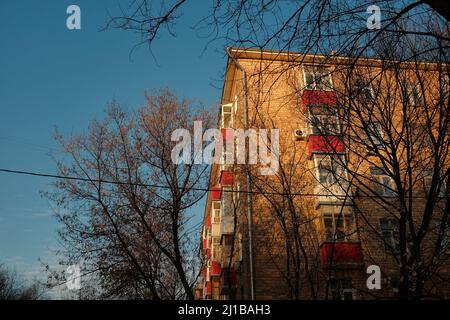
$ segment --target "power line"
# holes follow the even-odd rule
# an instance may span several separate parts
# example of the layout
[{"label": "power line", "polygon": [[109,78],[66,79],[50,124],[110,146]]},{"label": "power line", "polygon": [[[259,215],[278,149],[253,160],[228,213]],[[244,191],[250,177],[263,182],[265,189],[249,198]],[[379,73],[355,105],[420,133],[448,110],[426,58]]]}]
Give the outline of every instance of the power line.
[{"label": "power line", "polygon": [[[3,168],[0,168],[0,172],[14,174],[26,175],[31,176],[66,180],[83,181],[83,182],[100,183],[116,185],[121,185],[153,188],[166,189],[176,189],[181,190],[184,188],[165,185],[142,183],[125,182],[99,179],[94,179],[70,176],[64,176],[53,174],[41,173],[29,171],[7,169]],[[321,194],[309,193],[294,193],[272,192],[263,192],[248,190],[227,190],[222,189],[221,192],[242,193],[249,194],[247,193],[260,195],[263,194],[271,195],[290,196],[319,197],[327,197],[348,198],[348,195]],[[217,191],[217,189],[191,187],[186,189],[194,191],[202,191],[206,192],[213,191]],[[359,195],[356,197],[375,198],[383,197],[365,194],[363,195]],[[426,196],[412,196],[413,199],[426,199]],[[446,197],[437,197],[441,199]],[[390,198],[387,195],[386,198]]]}]

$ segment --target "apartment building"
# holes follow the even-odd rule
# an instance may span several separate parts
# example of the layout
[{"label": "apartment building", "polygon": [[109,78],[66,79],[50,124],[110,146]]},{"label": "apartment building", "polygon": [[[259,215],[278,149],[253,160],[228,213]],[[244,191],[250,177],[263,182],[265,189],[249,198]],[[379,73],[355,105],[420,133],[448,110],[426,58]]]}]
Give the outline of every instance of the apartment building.
[{"label": "apartment building", "polygon": [[[399,293],[400,270],[407,258],[400,256],[400,252],[417,252],[418,263],[411,263],[412,268],[430,261],[430,266],[417,271],[427,275],[410,286],[424,282],[423,296],[449,297],[449,230],[445,212],[448,196],[445,179],[436,178],[435,172],[445,172],[448,158],[443,158],[442,168],[434,170],[431,151],[425,144],[431,136],[441,137],[432,126],[443,119],[422,115],[424,100],[435,109],[442,107],[431,101],[448,99],[441,93],[449,84],[440,65],[429,63],[398,64],[372,59],[354,61],[345,57],[237,49],[229,48],[228,58],[218,125],[222,133],[222,162],[212,165],[201,238],[202,276],[195,293],[199,299],[356,299],[391,298]],[[246,164],[227,163],[226,159],[262,151],[238,143],[237,129],[278,131],[279,137],[279,169],[271,175],[261,175],[259,170],[267,164],[261,163]],[[402,140],[403,131],[417,132],[413,144],[423,150],[407,161],[415,165],[405,171],[406,181],[395,179],[396,162],[401,170],[409,165],[402,158],[412,146]],[[409,215],[416,226],[405,234],[417,229],[425,239],[418,249],[408,237],[400,237],[399,222],[405,224],[403,217]],[[380,288],[368,289],[368,266],[379,266],[381,273]],[[424,215],[431,212],[430,218],[425,233],[422,228]],[[259,148],[268,142],[254,137]],[[448,136],[439,140],[445,151]],[[398,153],[399,157],[391,167],[392,155]],[[405,125],[404,118],[412,119]]]}]

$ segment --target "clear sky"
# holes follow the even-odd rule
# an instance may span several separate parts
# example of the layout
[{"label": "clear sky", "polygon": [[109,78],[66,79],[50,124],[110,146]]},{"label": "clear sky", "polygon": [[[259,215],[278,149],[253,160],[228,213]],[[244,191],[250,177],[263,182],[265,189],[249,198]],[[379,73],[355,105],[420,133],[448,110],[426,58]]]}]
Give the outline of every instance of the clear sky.
[{"label": "clear sky", "polygon": [[[55,125],[64,133],[76,133],[84,131],[94,117],[102,117],[107,102],[113,98],[133,109],[143,104],[143,90],[164,87],[169,87],[182,97],[201,100],[209,105],[218,103],[221,91],[220,87],[226,61],[222,44],[217,42],[202,54],[206,40],[199,38],[191,28],[205,12],[204,1],[194,1],[186,8],[183,23],[176,28],[177,38],[172,38],[165,33],[152,47],[157,63],[145,46],[134,52],[130,60],[130,50],[138,40],[137,35],[119,30],[99,32],[107,20],[107,10],[116,11],[119,2],[126,3],[130,1],[86,0],[8,0],[1,0],[0,8],[0,168],[51,173],[56,173],[55,163],[48,154],[57,147],[51,137]],[[56,225],[49,203],[38,193],[49,189],[50,179],[0,173],[0,260],[30,278],[38,274],[39,268],[38,258],[51,263],[56,262],[51,250],[57,246]],[[71,3],[81,7],[82,29],[70,31],[66,27],[66,9]],[[203,214],[201,203],[196,209],[199,217]]]}]

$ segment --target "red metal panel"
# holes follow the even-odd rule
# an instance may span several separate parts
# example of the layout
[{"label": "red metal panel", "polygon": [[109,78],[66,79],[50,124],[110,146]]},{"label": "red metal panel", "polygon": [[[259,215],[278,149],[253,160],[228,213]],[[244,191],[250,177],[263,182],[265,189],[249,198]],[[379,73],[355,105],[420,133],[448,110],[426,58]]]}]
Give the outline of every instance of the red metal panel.
[{"label": "red metal panel", "polygon": [[212,261],[211,264],[210,271],[210,275],[213,276],[220,276],[221,274],[221,265],[216,261]]},{"label": "red metal panel", "polygon": [[209,214],[206,216],[205,223],[206,228],[211,228],[211,217]]},{"label": "red metal panel", "polygon": [[309,90],[304,90],[303,92],[302,99],[304,104],[307,105],[331,105],[335,106],[337,104],[336,97],[334,91]]},{"label": "red metal panel", "polygon": [[203,279],[206,278],[207,271],[205,266],[204,268],[203,266],[201,273],[201,275]]},{"label": "red metal panel", "polygon": [[322,244],[321,249],[321,258],[323,264],[330,264],[331,261],[333,265],[334,264],[358,264],[362,262],[362,251],[360,243],[340,242],[336,243],[326,243]]},{"label": "red metal panel", "polygon": [[211,200],[214,201],[220,201],[221,197],[221,188],[218,186],[214,187],[213,187],[211,191]]},{"label": "red metal panel", "polygon": [[211,295],[212,291],[212,283],[209,281],[207,281],[205,285],[205,294],[207,295]]},{"label": "red metal panel", "polygon": [[222,128],[221,130],[223,141],[224,142],[228,141],[232,141],[234,136],[234,129],[230,128]]},{"label": "red metal panel", "polygon": [[233,172],[229,171],[222,171],[221,173],[220,182],[221,186],[232,186],[234,181],[234,179]]},{"label": "red metal panel", "polygon": [[314,135],[310,135],[308,138],[307,148],[308,154],[317,153],[342,153],[345,151],[345,147],[340,137],[338,136],[330,136]]}]

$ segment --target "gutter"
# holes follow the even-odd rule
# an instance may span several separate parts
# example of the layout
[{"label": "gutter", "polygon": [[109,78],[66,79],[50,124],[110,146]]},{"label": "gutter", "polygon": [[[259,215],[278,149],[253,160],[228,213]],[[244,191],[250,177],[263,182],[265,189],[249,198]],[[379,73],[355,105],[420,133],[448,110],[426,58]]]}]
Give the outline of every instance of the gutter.
[{"label": "gutter", "polygon": [[[253,251],[253,246],[252,223],[252,211],[251,207],[252,201],[250,192],[247,192],[247,216],[248,230],[248,234],[249,244],[248,242],[249,258],[250,286],[250,299],[253,300],[255,299],[255,291],[254,274]],[[226,52],[228,56],[242,73],[243,88],[244,100],[243,104],[244,106],[244,129],[248,129],[248,116],[247,93],[247,77],[245,69],[240,65],[236,58],[232,56],[230,47],[226,47]],[[250,174],[247,169],[246,179],[247,191],[251,191],[251,185]]]}]

